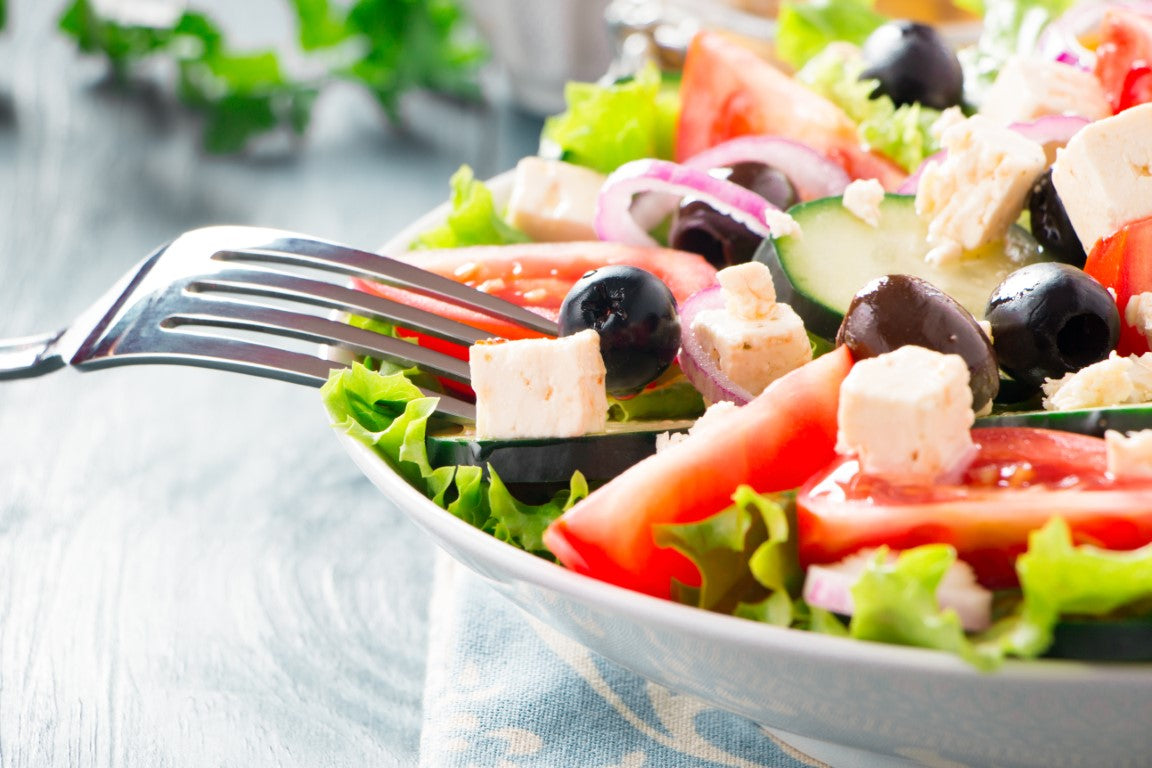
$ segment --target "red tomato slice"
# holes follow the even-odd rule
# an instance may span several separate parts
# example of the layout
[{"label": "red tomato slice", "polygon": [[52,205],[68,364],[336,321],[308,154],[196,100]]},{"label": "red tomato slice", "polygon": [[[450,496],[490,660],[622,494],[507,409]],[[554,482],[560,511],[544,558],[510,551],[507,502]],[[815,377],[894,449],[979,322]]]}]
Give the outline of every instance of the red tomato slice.
[{"label": "red tomato slice", "polygon": [[[666,283],[679,303],[694,293],[714,284],[716,269],[701,256],[677,250],[628,246],[604,242],[579,242],[476,247],[411,252],[397,257],[435,273],[452,278],[555,319],[564,298],[574,283],[589,270],[612,265],[636,266],[654,274]],[[368,292],[398,301],[489,331],[495,336],[513,339],[542,335],[487,315],[458,307],[448,302],[368,281],[357,280],[358,287]],[[421,335],[419,343],[463,358],[467,358],[467,349]]]},{"label": "red tomato slice", "polygon": [[960,557],[972,566],[980,582],[991,589],[1016,586],[1015,560],[1027,547],[1028,534],[1058,515],[1068,522],[1075,541],[1115,550],[1132,550],[1152,541],[1152,481],[1120,483],[1107,477],[1104,441],[1099,438],[1063,432],[1026,428],[987,428],[972,431],[980,453],[959,485],[899,485],[859,474],[857,461],[841,458],[806,484],[797,497],[799,554],[803,565],[835,562],[863,548],[886,546],[898,550],[935,542],[954,545]]},{"label": "red tomato slice", "polygon": [[1147,66],[1152,60],[1152,17],[1132,8],[1110,8],[1105,15],[1100,28],[1100,41],[1096,49],[1095,73],[1114,112],[1119,112],[1131,106],[1148,101],[1152,94],[1147,87],[1142,76],[1133,75],[1134,70]]},{"label": "red tomato slice", "polygon": [[1152,217],[1128,224],[1112,235],[1101,239],[1090,252],[1083,270],[1114,292],[1121,318],[1121,333],[1116,352],[1122,355],[1141,354],[1150,350],[1148,341],[1141,330],[1128,324],[1124,319],[1127,305],[1132,296],[1152,290]]},{"label": "red tomato slice", "polygon": [[851,366],[850,354],[842,346],[778,380],[754,400],[725,417],[725,421],[685,442],[636,464],[565,513],[547,529],[543,541],[563,565],[579,573],[659,597],[670,598],[672,578],[689,585],[700,585],[700,576],[694,564],[675,550],[657,547],[652,536],[653,525],[697,522],[729,506],[733,491],[743,482],[764,493],[797,487],[834,456],[837,408],[840,385]]},{"label": "red tomato slice", "polygon": [[751,51],[716,33],[702,31],[693,39],[686,57],[681,84],[682,104],[678,128],[676,156],[681,161],[723,141],[745,135],[775,135],[806,143],[843,165],[853,178],[877,178],[888,190],[894,190],[908,175],[892,162],[861,148],[854,123],[839,107],[806,87]]},{"label": "red tomato slice", "polygon": [[1152,101],[1152,68],[1142,61],[1133,65],[1126,75],[1116,111],[1122,111],[1132,107]]}]

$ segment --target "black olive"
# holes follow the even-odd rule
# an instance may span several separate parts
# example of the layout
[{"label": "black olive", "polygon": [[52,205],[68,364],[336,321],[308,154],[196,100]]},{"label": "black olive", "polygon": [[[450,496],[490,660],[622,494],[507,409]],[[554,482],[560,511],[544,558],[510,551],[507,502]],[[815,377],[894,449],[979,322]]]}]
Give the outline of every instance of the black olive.
[{"label": "black olive", "polygon": [[916,345],[947,354],[959,354],[965,361],[969,370],[974,410],[980,410],[992,400],[999,388],[999,372],[990,342],[971,314],[956,301],[923,279],[909,275],[890,275],[870,281],[853,297],[837,335],[837,343],[847,345],[856,360],[874,357],[906,345]]},{"label": "black olive", "polygon": [[[706,203],[692,198],[686,198],[675,213],[669,230],[668,243],[670,247],[699,254],[716,267],[721,268],[750,261],[763,238],[732,218],[720,213]],[[783,173],[764,163],[748,161],[709,170],[710,174],[747,188],[783,210],[800,201],[795,188]]]},{"label": "black olive", "polygon": [[559,316],[560,336],[567,336],[590,328],[599,332],[601,353],[606,367],[606,387],[609,394],[622,397],[635,394],[660,376],[674,360],[680,346],[680,325],[675,298],[666,284],[653,274],[633,266],[609,266],[590,271],[574,284],[561,305]]},{"label": "black olive", "polygon": [[940,110],[960,104],[963,94],[963,71],[953,50],[934,28],[924,24],[902,20],[889,22],[878,27],[866,40],[861,49],[865,67],[860,79],[874,79],[880,81],[872,96],[887,95],[897,105],[917,103]]},{"label": "black olive", "polygon": [[987,306],[986,317],[991,324],[994,347],[1000,367],[1024,386],[1039,387],[1047,378],[1057,378],[1106,358],[1117,345],[1121,328],[1118,308],[1111,294],[1095,279],[1073,266],[1054,262],[1029,265],[1013,272],[994,289]]},{"label": "black olive", "polygon": [[763,237],[751,231],[745,226],[731,217],[721,214],[705,202],[698,200],[686,200],[681,205],[674,216],[669,233],[668,244],[673,248],[698,254],[702,256],[718,269],[749,261],[763,241]]},{"label": "black olive", "polygon": [[785,174],[775,168],[764,163],[753,161],[744,161],[729,166],[716,168],[709,171],[710,175],[729,181],[752,191],[764,198],[782,210],[786,209],[799,202],[799,198],[795,188]]},{"label": "black olive", "polygon": [[1085,250],[1071,223],[1064,206],[1052,182],[1052,171],[1050,167],[1036,182],[1031,189],[1028,206],[1030,214],[1032,234],[1042,247],[1055,260],[1078,267],[1083,267],[1087,257]]}]

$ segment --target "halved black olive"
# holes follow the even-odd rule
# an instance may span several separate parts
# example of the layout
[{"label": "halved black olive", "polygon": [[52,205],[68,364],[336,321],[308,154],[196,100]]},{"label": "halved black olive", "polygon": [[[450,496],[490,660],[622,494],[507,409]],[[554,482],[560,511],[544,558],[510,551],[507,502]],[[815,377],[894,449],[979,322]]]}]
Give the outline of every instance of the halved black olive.
[{"label": "halved black olive", "polygon": [[1010,274],[991,294],[985,315],[992,327],[993,345],[1000,368],[1024,385],[1039,387],[1045,379],[1058,378],[1106,358],[1117,345],[1120,332],[1120,315],[1113,296],[1096,280],[1078,268],[1066,264],[1051,262],[1028,265]]}]

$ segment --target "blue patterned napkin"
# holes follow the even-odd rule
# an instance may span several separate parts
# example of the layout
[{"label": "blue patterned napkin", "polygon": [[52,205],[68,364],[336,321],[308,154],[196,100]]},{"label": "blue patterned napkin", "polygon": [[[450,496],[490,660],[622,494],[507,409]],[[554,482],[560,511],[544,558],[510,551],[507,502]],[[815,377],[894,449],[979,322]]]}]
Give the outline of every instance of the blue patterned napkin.
[{"label": "blue patterned napkin", "polygon": [[471,572],[439,551],[429,627],[430,638],[420,765],[424,768],[550,768],[561,765],[583,768],[675,768],[725,766],[744,768],[810,768],[821,765],[779,742],[754,723],[649,682],[596,655],[520,611]]}]

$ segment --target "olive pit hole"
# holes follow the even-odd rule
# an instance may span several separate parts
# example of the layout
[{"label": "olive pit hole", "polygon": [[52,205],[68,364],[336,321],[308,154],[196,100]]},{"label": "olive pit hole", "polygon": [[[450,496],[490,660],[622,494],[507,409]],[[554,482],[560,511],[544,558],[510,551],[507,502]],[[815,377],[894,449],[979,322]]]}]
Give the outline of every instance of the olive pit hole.
[{"label": "olive pit hole", "polygon": [[1071,370],[1077,370],[1106,358],[1111,350],[1109,344],[1109,327],[1104,318],[1092,313],[1083,313],[1069,317],[1061,327],[1056,336],[1056,344],[1061,356]]}]

